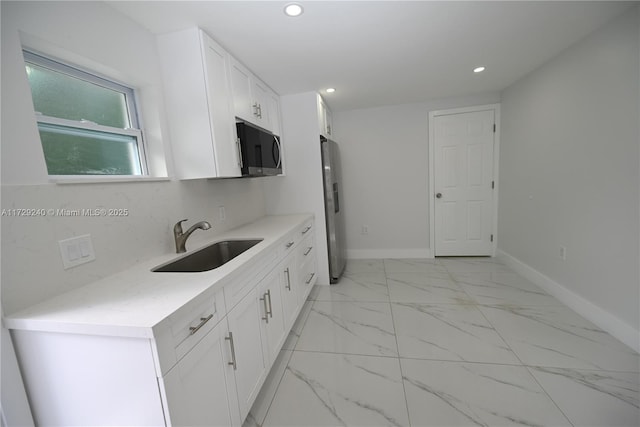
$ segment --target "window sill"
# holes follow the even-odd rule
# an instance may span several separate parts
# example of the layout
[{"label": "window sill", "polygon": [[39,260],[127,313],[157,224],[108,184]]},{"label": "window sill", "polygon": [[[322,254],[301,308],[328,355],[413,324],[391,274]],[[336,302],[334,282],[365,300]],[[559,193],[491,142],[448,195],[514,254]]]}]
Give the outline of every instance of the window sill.
[{"label": "window sill", "polygon": [[148,182],[154,182],[171,181],[170,177],[135,176],[86,176],[82,175],[76,176],[53,176],[49,176],[49,182],[62,185],[71,184],[94,184],[117,183]]}]

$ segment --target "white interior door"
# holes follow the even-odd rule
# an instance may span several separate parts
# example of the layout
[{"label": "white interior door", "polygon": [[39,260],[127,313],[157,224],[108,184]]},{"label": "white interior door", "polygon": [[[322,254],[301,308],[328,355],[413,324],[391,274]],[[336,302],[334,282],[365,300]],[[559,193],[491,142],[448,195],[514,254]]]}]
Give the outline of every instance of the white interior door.
[{"label": "white interior door", "polygon": [[435,256],[476,256],[493,254],[494,198],[494,165],[495,109],[479,111],[463,112],[452,114],[434,115],[433,122],[434,186]]}]

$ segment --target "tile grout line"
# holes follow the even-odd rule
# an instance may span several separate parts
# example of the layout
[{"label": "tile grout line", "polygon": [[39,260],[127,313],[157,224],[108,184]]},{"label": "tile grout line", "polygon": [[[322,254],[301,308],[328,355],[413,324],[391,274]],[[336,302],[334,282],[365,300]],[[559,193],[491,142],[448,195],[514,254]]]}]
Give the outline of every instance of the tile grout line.
[{"label": "tile grout line", "polygon": [[409,409],[408,398],[406,390],[406,386],[404,378],[404,375],[401,358],[397,334],[397,329],[395,323],[395,318],[393,312],[393,307],[389,288],[388,283],[388,278],[386,270],[386,266],[383,259],[383,265],[385,277],[385,280],[387,284],[387,289],[389,296],[389,301],[392,324],[394,329],[394,338],[395,338],[398,357],[397,357],[400,374],[400,381],[402,385],[403,390],[405,407],[407,415],[407,419],[410,427],[412,426],[411,415]]},{"label": "tile grout line", "polygon": [[[476,309],[492,328],[495,332],[509,349],[520,363],[520,365],[528,374],[540,388],[542,391],[564,417],[570,425],[576,427],[565,413],[538,380],[531,372],[529,366],[525,364],[512,347],[480,308],[482,305],[477,302],[462,286],[458,285],[474,302],[474,305]],[[447,270],[456,284],[457,283],[447,268]],[[518,366],[516,365],[508,365],[511,366]]]}]

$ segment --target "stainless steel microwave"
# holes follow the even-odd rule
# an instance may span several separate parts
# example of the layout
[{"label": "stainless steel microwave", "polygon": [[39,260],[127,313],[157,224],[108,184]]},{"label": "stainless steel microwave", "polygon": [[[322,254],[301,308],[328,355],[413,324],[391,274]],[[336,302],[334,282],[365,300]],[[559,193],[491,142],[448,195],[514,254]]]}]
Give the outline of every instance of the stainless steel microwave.
[{"label": "stainless steel microwave", "polygon": [[280,140],[278,136],[251,124],[244,122],[236,123],[238,141],[241,153],[241,170],[243,176],[264,176],[277,175],[282,173],[282,154]]}]

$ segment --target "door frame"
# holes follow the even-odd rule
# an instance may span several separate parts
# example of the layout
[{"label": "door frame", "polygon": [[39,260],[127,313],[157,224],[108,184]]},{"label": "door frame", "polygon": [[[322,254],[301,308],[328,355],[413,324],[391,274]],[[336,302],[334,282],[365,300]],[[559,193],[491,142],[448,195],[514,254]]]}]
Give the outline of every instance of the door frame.
[{"label": "door frame", "polygon": [[496,255],[498,235],[497,234],[499,179],[499,172],[500,127],[500,103],[489,104],[450,109],[430,111],[428,114],[428,162],[429,171],[428,176],[429,181],[428,190],[429,234],[429,241],[431,256],[434,259],[436,255],[435,240],[435,176],[435,118],[441,116],[483,111],[493,110],[496,128],[494,136],[493,169],[494,192],[493,205],[493,229],[492,256]]}]

